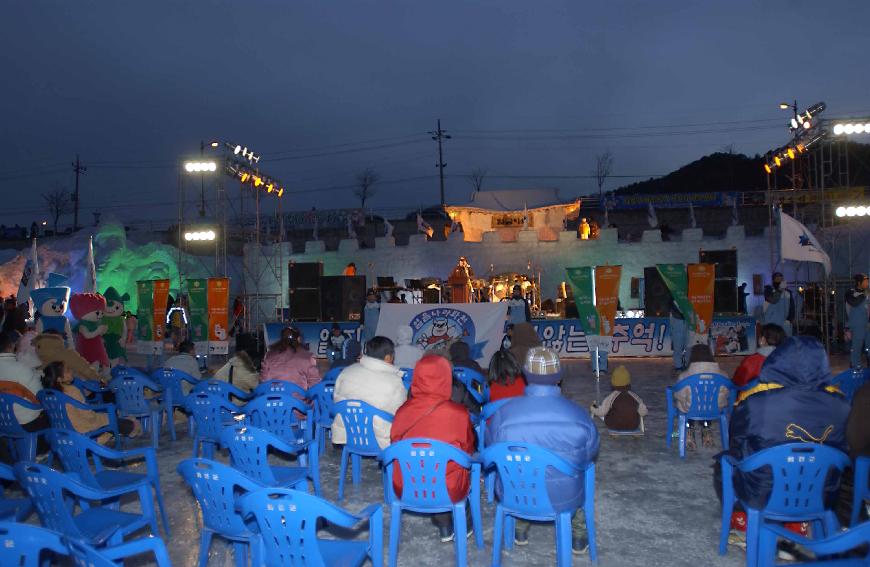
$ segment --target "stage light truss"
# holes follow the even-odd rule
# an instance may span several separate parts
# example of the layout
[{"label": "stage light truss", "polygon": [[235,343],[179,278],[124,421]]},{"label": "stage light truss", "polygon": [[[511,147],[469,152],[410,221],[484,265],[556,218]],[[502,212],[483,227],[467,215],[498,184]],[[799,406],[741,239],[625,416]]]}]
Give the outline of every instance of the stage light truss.
[{"label": "stage light truss", "polygon": [[840,218],[849,217],[861,217],[870,216],[870,207],[863,205],[847,205],[843,206],[838,206],[835,211],[836,216]]},{"label": "stage light truss", "polygon": [[279,198],[283,196],[284,188],[281,182],[262,173],[258,170],[232,162],[228,162],[226,170],[228,175],[237,179],[243,184],[249,184],[255,189],[264,191],[269,194],[273,194]]},{"label": "stage light truss", "polygon": [[790,160],[795,160],[811,146],[823,138],[825,134],[817,116],[826,109],[826,105],[823,101],[812,105],[801,113],[797,113],[797,105],[791,105],[787,103],[780,103],[780,109],[787,109],[792,108],[796,114],[790,121],[790,129],[795,136],[790,143],[784,146],[768,152],[763,168],[767,174],[771,174]]},{"label": "stage light truss", "polygon": [[856,119],[840,120],[835,121],[830,130],[832,134],[836,136],[851,135],[870,134],[870,117]]}]

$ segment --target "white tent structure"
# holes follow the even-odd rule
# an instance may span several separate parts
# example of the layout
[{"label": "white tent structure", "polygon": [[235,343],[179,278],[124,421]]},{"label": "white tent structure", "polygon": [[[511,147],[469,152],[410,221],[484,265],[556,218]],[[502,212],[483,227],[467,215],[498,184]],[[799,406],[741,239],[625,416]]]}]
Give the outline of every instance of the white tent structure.
[{"label": "white tent structure", "polygon": [[497,232],[501,241],[507,242],[517,240],[517,233],[525,229],[537,231],[539,240],[557,240],[566,219],[576,218],[580,207],[579,199],[565,200],[560,197],[557,188],[542,188],[538,189],[520,189],[480,191],[473,193],[470,202],[460,205],[449,205],[445,207],[452,220],[462,224],[465,242],[481,242],[485,232]]}]

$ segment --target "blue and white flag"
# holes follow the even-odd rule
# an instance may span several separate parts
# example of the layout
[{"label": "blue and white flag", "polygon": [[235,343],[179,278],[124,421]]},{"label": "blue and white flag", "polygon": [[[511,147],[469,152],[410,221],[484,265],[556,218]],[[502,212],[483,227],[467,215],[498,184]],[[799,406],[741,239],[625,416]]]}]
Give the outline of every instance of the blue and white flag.
[{"label": "blue and white flag", "polygon": [[28,304],[31,291],[37,287],[37,282],[39,278],[39,267],[37,253],[37,246],[35,237],[32,241],[30,255],[26,260],[20,281],[17,296],[17,301],[19,305]]},{"label": "blue and white flag", "polygon": [[780,210],[778,215],[780,228],[780,259],[821,263],[824,267],[826,275],[831,272],[831,260],[811,231],[800,222]]},{"label": "blue and white flag", "polygon": [[650,201],[648,204],[648,222],[650,227],[654,229],[658,226],[658,221],[656,213],[654,207]]},{"label": "blue and white flag", "polygon": [[97,293],[96,269],[95,264],[93,246],[93,236],[89,237],[87,260],[86,258],[86,274],[83,286],[83,292],[88,293]]},{"label": "blue and white flag", "polygon": [[449,349],[450,345],[460,341],[468,344],[471,352],[470,357],[486,367],[494,353],[499,350],[504,335],[507,310],[507,302],[493,303],[447,304],[383,304],[380,311],[376,333],[395,340],[399,326],[409,325],[413,329],[412,344],[420,346],[425,351],[439,351]]}]

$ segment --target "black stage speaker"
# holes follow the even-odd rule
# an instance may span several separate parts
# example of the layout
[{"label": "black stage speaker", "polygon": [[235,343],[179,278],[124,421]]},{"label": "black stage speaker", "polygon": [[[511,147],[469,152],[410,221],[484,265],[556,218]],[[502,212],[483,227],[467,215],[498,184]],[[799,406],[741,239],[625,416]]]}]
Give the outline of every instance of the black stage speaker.
[{"label": "black stage speaker", "polygon": [[717,279],[722,278],[737,278],[737,251],[733,249],[731,250],[703,250],[699,251],[699,262],[715,264],[715,276]]},{"label": "black stage speaker", "polygon": [[324,321],[359,321],[366,297],[366,276],[325,276],[320,279],[320,300],[321,316]]},{"label": "black stage speaker", "polygon": [[646,267],[644,270],[644,299],[645,303],[644,308],[646,317],[665,317],[669,316],[672,297],[670,292],[656,267]]},{"label": "black stage speaker", "polygon": [[734,278],[717,278],[714,283],[714,313],[738,313],[738,299],[737,280]]},{"label": "black stage speaker", "polygon": [[320,320],[320,289],[316,288],[312,289],[308,288],[291,288],[289,291],[290,317],[297,321],[315,321]]},{"label": "black stage speaker", "polygon": [[439,291],[436,289],[432,289],[424,288],[422,291],[422,303],[429,304],[435,304],[439,303]]},{"label": "black stage speaker", "polygon": [[319,262],[304,263],[290,262],[289,267],[289,272],[288,287],[292,289],[295,288],[312,288],[319,289],[320,285],[320,279],[323,273],[323,264]]}]

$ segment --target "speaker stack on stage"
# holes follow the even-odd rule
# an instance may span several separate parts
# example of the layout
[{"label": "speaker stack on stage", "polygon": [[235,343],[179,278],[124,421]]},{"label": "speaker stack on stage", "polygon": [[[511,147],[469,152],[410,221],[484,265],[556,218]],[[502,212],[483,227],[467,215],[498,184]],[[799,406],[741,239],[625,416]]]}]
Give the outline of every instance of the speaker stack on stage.
[{"label": "speaker stack on stage", "polygon": [[322,321],[359,321],[366,298],[366,276],[325,276],[320,278],[320,306]]},{"label": "speaker stack on stage", "polygon": [[670,291],[665,283],[656,267],[644,267],[644,308],[646,317],[667,317],[670,313],[670,305],[672,298]]},{"label": "speaker stack on stage", "polygon": [[319,262],[315,263],[304,263],[290,262],[289,267],[289,301],[291,318],[297,321],[316,321],[321,319],[321,280],[323,272],[323,264]]},{"label": "speaker stack on stage", "polygon": [[731,250],[720,250],[710,251],[700,250],[699,255],[699,262],[715,264],[714,303],[714,313],[738,313],[737,268],[737,252],[735,248]]}]

